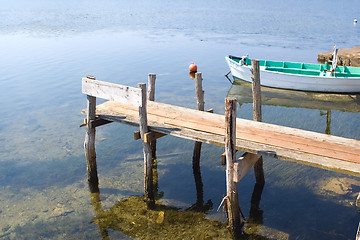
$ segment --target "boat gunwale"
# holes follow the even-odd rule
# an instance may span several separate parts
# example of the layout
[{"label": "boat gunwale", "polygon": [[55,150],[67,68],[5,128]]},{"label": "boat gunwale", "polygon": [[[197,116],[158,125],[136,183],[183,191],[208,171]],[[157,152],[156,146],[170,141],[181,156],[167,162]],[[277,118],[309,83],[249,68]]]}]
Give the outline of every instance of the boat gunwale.
[{"label": "boat gunwale", "polygon": [[[336,79],[343,79],[356,80],[360,79],[360,76],[351,76],[355,74],[360,75],[360,71],[359,73],[349,73],[335,72],[335,76],[324,76],[320,75],[323,71],[312,69],[289,68],[287,67],[269,67],[271,68],[286,69],[291,70],[295,70],[307,72],[311,72],[312,71],[317,72],[320,74],[318,75],[310,75],[294,73],[289,73],[278,71],[272,71],[266,68],[270,66],[260,66],[260,71],[265,71],[270,73],[286,75],[295,76],[314,78],[319,78]],[[234,58],[239,60],[243,59],[241,57],[231,56],[233,55],[229,55],[225,57],[240,67],[251,68],[251,64],[242,65],[238,62],[233,59]],[[270,62],[289,63],[300,64],[304,64],[304,63],[298,62],[273,61]],[[350,76],[336,76],[336,74],[349,74]],[[306,63],[307,64],[315,65],[326,66],[325,64],[320,64]],[[351,68],[355,68],[357,67],[353,67],[343,66],[342,67]],[[258,60],[261,61],[269,61],[267,60]]]}]

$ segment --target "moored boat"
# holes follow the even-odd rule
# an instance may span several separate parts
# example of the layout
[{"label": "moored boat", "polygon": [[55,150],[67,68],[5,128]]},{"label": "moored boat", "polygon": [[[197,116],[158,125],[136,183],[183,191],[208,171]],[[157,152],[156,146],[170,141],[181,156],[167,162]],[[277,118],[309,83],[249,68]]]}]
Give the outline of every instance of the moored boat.
[{"label": "moored boat", "polygon": [[[260,72],[260,81],[262,86],[284,89],[319,92],[342,93],[360,93],[360,67],[336,66],[336,63],[331,65],[327,63],[323,64],[316,64],[292,62],[276,61],[259,60]],[[242,80],[242,81],[251,82],[251,60],[248,56],[244,57],[237,57],[229,55],[225,57],[230,69],[231,73],[235,81]]]}]

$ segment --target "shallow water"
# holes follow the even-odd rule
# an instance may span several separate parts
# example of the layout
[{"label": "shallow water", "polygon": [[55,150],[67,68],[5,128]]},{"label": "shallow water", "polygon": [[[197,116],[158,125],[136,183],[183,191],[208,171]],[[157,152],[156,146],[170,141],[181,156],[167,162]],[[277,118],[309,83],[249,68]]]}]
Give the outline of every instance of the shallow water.
[{"label": "shallow water", "polygon": [[[86,165],[83,153],[84,128],[79,128],[83,118],[80,112],[86,106],[86,97],[81,94],[81,77],[93,74],[97,79],[134,86],[139,82],[146,82],[148,73],[157,73],[156,101],[196,108],[194,82],[188,75],[188,63],[195,62],[203,74],[205,95],[205,108],[213,108],[216,113],[224,113],[224,100],[232,86],[224,76],[229,71],[224,59],[226,54],[241,55],[248,54],[255,58],[304,62],[316,62],[317,53],[332,49],[334,44],[341,48],[356,46],[360,35],[360,25],[352,24],[360,5],[357,1],[304,1],[293,3],[284,0],[271,4],[264,0],[247,2],[229,1],[225,3],[218,1],[185,1],[173,3],[164,1],[50,1],[38,1],[32,2],[18,0],[10,2],[0,0],[0,53],[0,95],[2,123],[0,127],[0,239],[101,239],[102,235],[94,218],[97,214],[87,184]],[[281,239],[354,239],[359,219],[358,210],[353,204],[359,189],[360,178],[266,157],[264,161],[266,183],[255,223],[246,227],[253,238],[267,237]],[[136,128],[118,124],[111,124],[97,129],[97,154],[101,206],[105,211],[132,195],[143,196],[142,172],[142,148],[140,142],[131,139]],[[196,203],[197,198],[191,160],[194,145],[192,141],[167,136],[158,140],[158,184],[161,203],[184,210]],[[216,211],[225,191],[224,169],[220,164],[220,156],[223,151],[220,147],[203,144],[201,163],[204,202],[211,200],[213,206],[206,214],[206,219],[225,222],[225,213]],[[263,121],[324,133],[326,132],[326,109],[263,105]],[[330,134],[359,140],[360,113],[355,111],[348,112],[336,109],[331,109]],[[252,217],[250,201],[255,182],[251,171],[238,185],[241,208],[247,218]],[[252,105],[244,102],[238,109],[238,117],[252,119]],[[120,227],[107,229],[110,239],[130,239]],[[184,227],[181,238],[193,238],[195,233]],[[149,232],[145,239],[156,238]]]}]

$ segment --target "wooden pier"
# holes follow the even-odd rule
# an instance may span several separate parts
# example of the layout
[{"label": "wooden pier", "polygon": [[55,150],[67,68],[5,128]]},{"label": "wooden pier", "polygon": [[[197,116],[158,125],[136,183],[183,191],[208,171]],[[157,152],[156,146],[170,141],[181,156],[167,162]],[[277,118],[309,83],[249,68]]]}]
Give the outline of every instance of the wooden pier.
[{"label": "wooden pier", "polygon": [[[202,142],[226,147],[221,162],[226,165],[227,192],[224,201],[228,216],[230,229],[237,233],[242,226],[241,212],[238,206],[236,182],[240,181],[254,165],[256,182],[263,186],[265,182],[262,166],[262,155],[275,155],[278,159],[295,161],[303,164],[360,175],[360,141],[265,123],[261,123],[261,108],[259,97],[253,97],[258,100],[254,102],[254,121],[236,118],[236,99],[226,98],[225,115],[217,114],[204,110],[204,105],[201,73],[196,73],[198,105],[198,110],[171,105],[154,101],[155,83],[155,74],[149,74],[149,88],[146,94],[146,84],[139,84],[137,88],[99,81],[92,77],[82,78],[82,92],[88,96],[88,106],[86,110],[87,117],[84,125],[87,125],[87,132],[84,145],[88,171],[89,182],[98,182],[96,166],[95,141],[95,128],[102,125],[113,122],[118,122],[140,127],[140,131],[134,133],[135,139],[142,139],[144,152],[144,190],[146,199],[153,199],[152,178],[152,163],[155,153],[156,139],[168,135],[179,137],[196,141],[194,152],[193,169],[196,164],[195,153],[199,154]],[[259,76],[255,68],[253,72],[254,78],[253,93],[260,92],[255,89],[260,89]],[[236,159],[236,149],[246,152],[240,159]],[[96,106],[96,97],[110,100]]]}]

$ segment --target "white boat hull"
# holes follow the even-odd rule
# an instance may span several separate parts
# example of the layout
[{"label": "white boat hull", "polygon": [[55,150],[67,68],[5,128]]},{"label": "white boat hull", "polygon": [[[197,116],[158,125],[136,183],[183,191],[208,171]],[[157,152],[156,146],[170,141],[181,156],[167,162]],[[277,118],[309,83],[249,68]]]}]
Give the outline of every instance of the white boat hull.
[{"label": "white boat hull", "polygon": [[[274,88],[295,90],[306,91],[323,92],[344,93],[356,93],[360,92],[360,78],[348,78],[340,77],[322,76],[319,71],[319,76],[312,76],[296,74],[283,73],[281,72],[267,71],[264,66],[260,66],[260,81],[261,85]],[[237,62],[227,57],[226,56],[226,60],[230,68],[231,73],[234,78],[245,81],[251,83],[251,66],[241,65]]]}]

